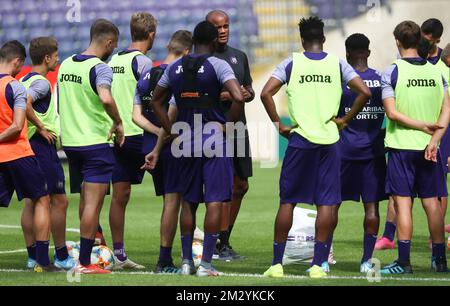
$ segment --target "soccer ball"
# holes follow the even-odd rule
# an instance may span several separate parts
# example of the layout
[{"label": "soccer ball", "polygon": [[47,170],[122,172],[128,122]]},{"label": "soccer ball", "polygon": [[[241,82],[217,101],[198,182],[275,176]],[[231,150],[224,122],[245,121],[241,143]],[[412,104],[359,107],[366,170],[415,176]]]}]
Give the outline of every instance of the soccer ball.
[{"label": "soccer ball", "polygon": [[70,256],[76,260],[80,259],[79,258],[80,250],[80,248],[79,244],[73,241],[66,241],[66,244],[69,255]]},{"label": "soccer ball", "polygon": [[110,249],[105,246],[97,246],[92,249],[91,258],[91,264],[97,265],[98,266],[103,269],[110,270],[110,272],[113,268],[114,264],[114,258],[113,253]]},{"label": "soccer ball", "polygon": [[192,246],[192,254],[195,267],[198,268],[200,265],[202,258],[203,250],[203,246],[202,242],[198,240],[194,240]]}]

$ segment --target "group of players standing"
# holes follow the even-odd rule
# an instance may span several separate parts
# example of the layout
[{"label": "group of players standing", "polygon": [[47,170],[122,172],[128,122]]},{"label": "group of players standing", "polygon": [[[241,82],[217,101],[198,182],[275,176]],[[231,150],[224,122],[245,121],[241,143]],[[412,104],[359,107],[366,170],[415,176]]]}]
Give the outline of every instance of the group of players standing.
[{"label": "group of players standing", "polygon": [[[130,197],[131,185],[142,183],[145,170],[149,170],[153,178],[156,195],[163,196],[164,202],[161,223],[160,254],[155,273],[196,274],[200,276],[219,275],[210,263],[215,252],[218,259],[229,260],[241,258],[230,246],[229,239],[243,197],[248,189],[248,178],[252,176],[252,164],[247,133],[244,138],[247,155],[234,159],[227,157],[190,157],[175,158],[171,152],[171,123],[182,120],[194,129],[194,114],[201,115],[204,122],[213,122],[221,130],[229,120],[245,122],[244,103],[254,99],[248,60],[245,53],[228,46],[229,30],[229,17],[224,11],[211,11],[205,20],[197,25],[193,33],[183,30],[174,33],[167,47],[168,55],[161,65],[154,67],[151,60],[144,55],[152,48],[157,28],[157,21],[151,14],[142,12],[133,14],[130,22],[132,43],[128,48],[113,56],[109,64],[104,63],[117,47],[120,33],[115,24],[103,19],[96,20],[91,28],[91,42],[86,50],[63,61],[59,69],[56,93],[52,93],[51,85],[46,79],[47,74],[56,69],[59,61],[57,41],[49,36],[31,40],[29,53],[33,64],[32,71],[18,82],[13,78],[21,71],[26,55],[25,47],[17,41],[6,42],[0,50],[0,67],[3,90],[2,94],[0,138],[0,204],[7,208],[15,190],[19,200],[28,199],[21,218],[29,258],[26,266],[40,273],[74,269],[79,274],[104,274],[110,272],[91,264],[91,251],[97,239],[101,245],[105,243],[99,218],[104,199],[112,182],[112,199],[110,211],[110,224],[114,249],[115,269],[145,269],[127,257],[124,245],[125,210]],[[64,173],[57,152],[61,147],[66,153],[69,165],[71,193],[80,193],[80,254],[78,263],[69,255],[65,241],[66,215],[68,203],[65,193]],[[201,266],[196,270],[192,260],[192,247],[196,209],[201,202],[206,202],[204,252]],[[174,266],[172,258],[172,247],[181,207],[180,223],[183,249],[183,261],[181,269]],[[50,230],[55,244],[55,261],[51,263],[48,255]],[[202,135],[201,144],[206,143],[211,135]],[[186,132],[183,136],[195,140],[192,132]],[[229,140],[223,138],[213,139],[224,143]]]},{"label": "group of players standing", "polygon": [[[382,74],[368,67],[369,40],[364,34],[353,34],[346,41],[347,62],[323,51],[325,39],[322,22],[319,18],[301,19],[300,32],[305,53],[297,53],[280,64],[261,93],[262,101],[272,121],[280,122],[272,98],[286,83],[290,115],[294,125],[290,127],[280,124],[280,134],[290,139],[280,177],[280,206],[276,220],[272,265],[264,274],[270,277],[283,277],[282,261],[288,233],[292,225],[293,209],[297,203],[317,204],[316,239],[312,264],[308,272],[311,278],[324,278],[330,270],[328,260],[334,232],[338,223],[338,212],[342,201],[363,201],[365,210],[363,248],[360,272],[367,273],[374,268],[371,258],[377,242],[379,249],[386,249],[386,239],[393,244],[396,226],[398,233],[398,259],[381,269],[381,274],[401,274],[413,272],[410,260],[413,198],[420,198],[427,216],[432,250],[431,267],[434,272],[449,272],[447,267],[444,220],[447,194],[446,175],[448,171],[447,160],[450,154],[446,146],[448,135],[444,136],[450,117],[450,101],[448,92],[450,45],[443,51],[437,48],[443,29],[442,23],[436,19],[429,19],[420,27],[412,21],[404,21],[396,27],[393,33],[400,57]],[[379,202],[387,199],[390,195],[390,215],[383,238],[376,242],[380,223]],[[387,125],[383,127],[385,113]],[[387,166],[385,155],[387,149]]]},{"label": "group of players standing", "polygon": [[[252,173],[248,134],[243,135],[244,157],[232,157],[222,154],[207,157],[202,148],[213,142],[214,149],[225,150],[229,141],[238,143],[238,136],[223,137],[227,121],[246,123],[244,105],[255,97],[246,54],[228,46],[229,18],[224,11],[211,11],[192,33],[182,30],[174,33],[167,47],[168,57],[156,68],[145,55],[152,47],[158,23],[151,14],[141,12],[133,15],[131,21],[132,44],[105,63],[117,46],[120,33],[115,25],[102,18],[92,25],[90,46],[83,52],[62,61],[58,76],[57,93],[53,94],[45,75],[56,69],[59,60],[57,43],[53,38],[43,37],[32,40],[29,51],[34,69],[19,82],[13,78],[21,71],[26,55],[25,48],[17,41],[6,42],[0,51],[0,205],[7,207],[15,190],[20,200],[27,199],[21,220],[29,257],[27,265],[39,273],[73,269],[82,274],[110,274],[90,262],[92,248],[97,238],[104,243],[98,217],[112,181],[112,201],[109,215],[116,269],[144,269],[127,257],[124,245],[125,212],[133,184],[141,184],[146,169],[152,173],[156,195],[163,196],[160,253],[155,272],[205,276],[220,275],[211,264],[214,251],[219,259],[231,260],[241,258],[229,245],[229,238]],[[323,51],[324,38],[323,23],[317,16],[299,21],[300,34],[305,52],[297,53],[279,65],[263,90],[261,99],[271,120],[279,126],[280,134],[290,140],[280,178],[280,205],[275,224],[274,257],[272,265],[264,274],[270,277],[283,277],[282,259],[295,205],[301,203],[317,204],[316,240],[310,276],[319,279],[329,272],[328,259],[341,201],[363,199],[365,211],[364,230],[364,253],[361,263],[361,272],[369,272],[380,221],[378,203],[391,195],[397,216],[399,259],[381,271],[390,274],[412,273],[409,257],[412,232],[412,197],[420,197],[428,217],[433,250],[432,265],[437,272],[447,272],[444,238],[444,211],[439,203],[447,196],[445,175],[438,148],[449,122],[450,102],[447,91],[449,70],[439,58],[418,55],[422,35],[432,42],[431,54],[436,52],[436,28],[441,23],[433,19],[421,28],[411,20],[398,24],[394,33],[401,57],[382,75],[368,67],[369,39],[362,34],[353,34],[346,40],[347,62]],[[80,262],[69,256],[65,242],[67,202],[63,169],[56,153],[62,147],[68,157],[71,193],[80,193]],[[206,203],[204,248],[201,265],[196,270],[192,260],[192,246],[198,203]],[[292,128],[281,124],[272,98],[286,83]],[[180,269],[173,264],[172,250],[179,214],[183,257]],[[203,124],[214,123],[216,129],[197,137],[195,127],[199,115]],[[55,262],[51,265],[48,253],[50,230],[55,244]],[[192,149],[190,156],[174,157],[174,147]],[[191,131],[178,134],[173,128],[177,122],[187,123]],[[388,116],[386,132],[383,128],[384,110]],[[385,143],[388,150],[388,165],[385,159]],[[201,152],[195,151],[199,140]]]}]

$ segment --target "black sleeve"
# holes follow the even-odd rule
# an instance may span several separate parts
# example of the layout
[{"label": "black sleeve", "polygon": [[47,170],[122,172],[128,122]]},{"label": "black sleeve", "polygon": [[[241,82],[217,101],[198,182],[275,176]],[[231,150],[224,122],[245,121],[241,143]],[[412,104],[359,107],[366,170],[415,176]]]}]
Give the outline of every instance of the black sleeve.
[{"label": "black sleeve", "polygon": [[253,81],[251,76],[249,64],[247,56],[243,51],[244,65],[244,75],[243,86],[251,86]]}]

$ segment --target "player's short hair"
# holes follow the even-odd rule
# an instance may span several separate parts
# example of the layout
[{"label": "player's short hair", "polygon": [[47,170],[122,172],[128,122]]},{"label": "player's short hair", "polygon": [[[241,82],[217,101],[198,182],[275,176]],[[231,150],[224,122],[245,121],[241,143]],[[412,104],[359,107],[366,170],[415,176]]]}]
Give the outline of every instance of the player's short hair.
[{"label": "player's short hair", "polygon": [[206,16],[205,20],[208,21],[209,21],[210,18],[214,15],[218,14],[222,15],[227,18],[229,19],[229,17],[227,13],[225,11],[221,10],[213,10],[209,12]]},{"label": "player's short hair", "polygon": [[54,53],[58,51],[58,43],[55,38],[51,37],[39,37],[31,40],[29,48],[29,54],[33,65],[38,65],[42,64],[44,60],[47,55],[51,56]]},{"label": "player's short hair", "polygon": [[17,58],[18,58],[23,61],[25,60],[26,56],[26,50],[23,44],[16,40],[12,40],[5,43],[0,49],[0,62],[4,62],[8,63]]},{"label": "player's short hair", "polygon": [[441,54],[441,59],[444,60],[448,59],[450,56],[450,43],[448,44],[447,44],[445,48],[443,50]]},{"label": "player's short hair", "polygon": [[117,26],[111,22],[105,19],[98,19],[93,23],[91,27],[90,34],[91,42],[94,41],[98,41],[106,38],[112,36],[117,39],[119,38],[120,32]]},{"label": "player's short hair", "polygon": [[347,51],[365,51],[369,50],[370,41],[368,37],[363,34],[359,33],[356,33],[351,35],[347,38],[345,42],[345,46]]},{"label": "player's short hair", "polygon": [[302,18],[299,23],[299,29],[301,38],[305,41],[309,42],[322,41],[324,38],[324,23],[319,17],[315,16],[312,16],[308,18]]},{"label": "player's short hair", "polygon": [[217,29],[211,22],[207,21],[201,21],[195,28],[193,34],[193,40],[194,44],[199,45],[207,45],[209,44],[218,38],[218,31]]},{"label": "player's short hair", "polygon": [[134,42],[138,41],[142,41],[148,39],[149,34],[156,32],[157,25],[157,21],[155,17],[151,14],[146,12],[138,12],[133,14],[131,18],[130,25],[132,41]]},{"label": "player's short hair", "polygon": [[193,43],[192,34],[190,31],[184,30],[177,30],[172,36],[169,42],[168,47],[168,51],[178,56],[182,55],[182,54],[186,49],[191,50],[192,48]]},{"label": "player's short hair", "polygon": [[423,23],[421,27],[421,31],[425,34],[427,35],[431,34],[433,38],[437,39],[441,38],[442,35],[444,30],[443,25],[440,20],[439,20],[435,18],[430,18]]},{"label": "player's short hair", "polygon": [[419,26],[415,22],[411,21],[404,21],[397,25],[394,31],[394,36],[401,44],[405,49],[416,48],[418,47],[420,42],[421,36],[421,31]]}]

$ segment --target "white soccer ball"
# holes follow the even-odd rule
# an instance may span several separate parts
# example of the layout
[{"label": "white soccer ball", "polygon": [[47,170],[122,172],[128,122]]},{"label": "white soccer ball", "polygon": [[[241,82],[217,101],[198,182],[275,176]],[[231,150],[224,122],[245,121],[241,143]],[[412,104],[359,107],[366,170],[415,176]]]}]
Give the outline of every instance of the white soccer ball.
[{"label": "white soccer ball", "polygon": [[202,242],[198,240],[194,240],[192,246],[192,254],[195,267],[198,268],[200,265],[202,259],[203,249],[203,244]]},{"label": "white soccer ball", "polygon": [[114,264],[114,258],[113,253],[108,247],[104,246],[96,246],[92,249],[91,258],[91,264],[97,265],[98,266],[103,269],[110,270],[110,272],[113,268]]},{"label": "white soccer ball", "polygon": [[70,256],[76,260],[80,259],[79,258],[80,250],[80,248],[79,244],[73,241],[66,241],[66,245],[68,250],[69,256]]}]

